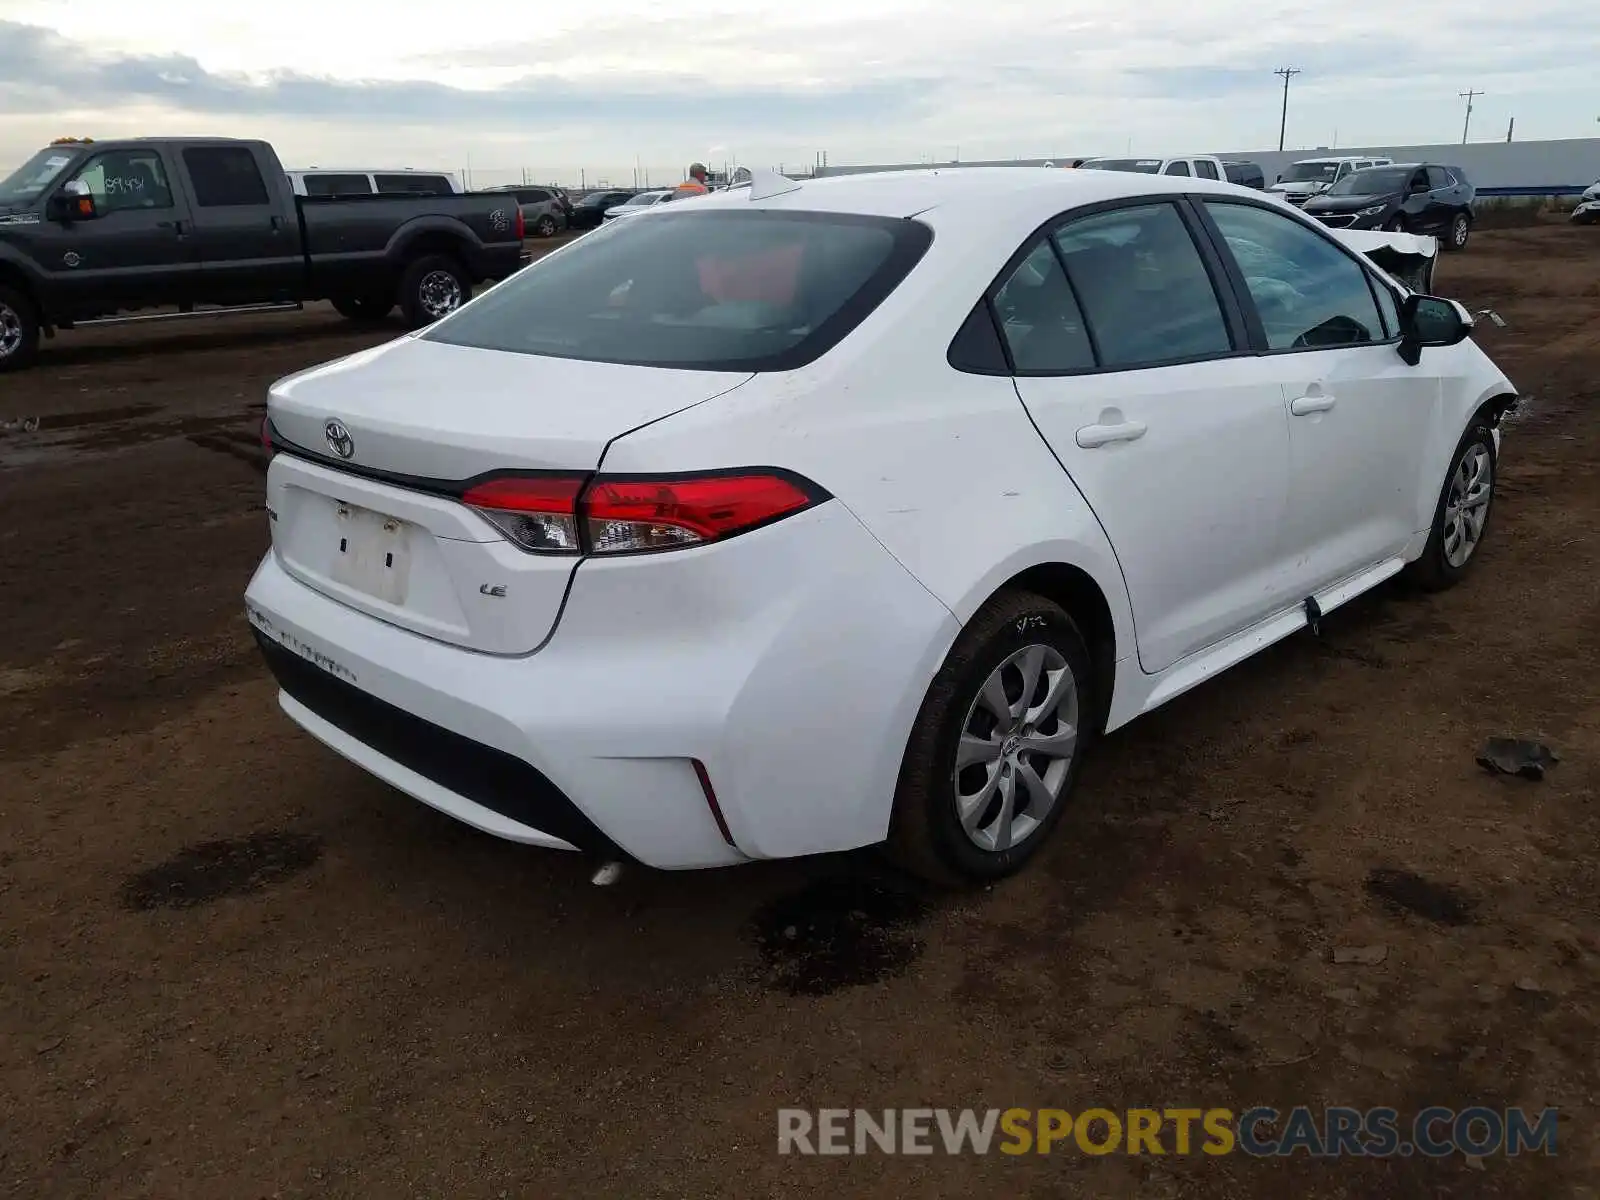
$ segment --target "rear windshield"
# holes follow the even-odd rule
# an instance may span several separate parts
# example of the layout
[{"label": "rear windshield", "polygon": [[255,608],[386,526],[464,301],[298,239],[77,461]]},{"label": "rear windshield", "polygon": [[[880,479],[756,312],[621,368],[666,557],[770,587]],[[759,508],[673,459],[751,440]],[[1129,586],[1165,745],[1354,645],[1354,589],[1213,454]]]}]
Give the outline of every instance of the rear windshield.
[{"label": "rear windshield", "polygon": [[931,229],[914,220],[839,214],[756,211],[663,211],[609,224],[487,291],[479,300],[431,327],[423,338],[449,344],[570,359],[685,369],[743,371],[794,369],[818,357],[859,324],[902,280],[931,242]]}]

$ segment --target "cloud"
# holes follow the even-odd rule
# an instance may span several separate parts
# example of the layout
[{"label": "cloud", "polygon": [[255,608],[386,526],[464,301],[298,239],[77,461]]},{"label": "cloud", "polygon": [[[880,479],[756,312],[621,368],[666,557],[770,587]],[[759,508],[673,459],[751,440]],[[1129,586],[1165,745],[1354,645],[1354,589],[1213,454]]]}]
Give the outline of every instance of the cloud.
[{"label": "cloud", "polygon": [[290,156],[325,161],[350,151],[408,162],[427,154],[453,162],[632,163],[636,152],[664,163],[736,153],[744,162],[802,162],[826,146],[834,162],[966,158],[1191,150],[1276,143],[1281,86],[1272,69],[1297,65],[1290,108],[1291,144],[1447,141],[1460,125],[1460,90],[1482,88],[1475,121],[1501,125],[1513,114],[1525,136],[1586,136],[1596,131],[1583,97],[1593,94],[1592,0],[1523,0],[1510,12],[1497,0],[1348,0],[1333,9],[1323,0],[1152,0],[1117,7],[1080,0],[810,0],[802,7],[771,0],[682,0],[668,11],[634,0],[588,0],[581,10],[553,9],[537,35],[511,40],[455,22],[402,22],[374,0],[276,0],[270,14],[219,9],[207,0],[164,0],[161,33],[123,0],[0,0],[5,11],[30,14],[34,24],[0,21],[0,151],[74,127],[161,133],[205,117],[212,128],[290,142]]},{"label": "cloud", "polygon": [[699,124],[769,129],[781,133],[856,120],[902,119],[915,114],[929,81],[906,77],[887,81],[867,79],[846,85],[719,86],[693,74],[664,71],[609,74],[603,87],[532,73],[497,88],[471,89],[427,81],[341,80],[276,69],[258,77],[208,71],[196,58],[185,55],[116,54],[99,55],[45,28],[0,20],[0,95],[18,108],[118,106],[133,100],[153,101],[181,111],[223,116],[279,115],[381,123],[484,123],[501,126],[626,122],[633,126],[675,127]]}]

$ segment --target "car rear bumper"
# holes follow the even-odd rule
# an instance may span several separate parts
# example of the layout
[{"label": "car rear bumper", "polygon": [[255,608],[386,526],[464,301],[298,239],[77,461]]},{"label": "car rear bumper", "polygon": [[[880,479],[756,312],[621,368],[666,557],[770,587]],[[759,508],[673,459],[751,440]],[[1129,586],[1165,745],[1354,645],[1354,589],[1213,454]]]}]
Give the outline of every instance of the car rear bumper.
[{"label": "car rear bumper", "polygon": [[588,560],[578,568],[563,616],[548,646],[524,658],[485,655],[419,636],[343,605],[297,582],[269,552],[248,587],[247,610],[289,716],[324,743],[403,792],[496,836],[536,845],[627,856],[660,869],[694,868],[852,848],[884,838],[904,746],[926,687],[958,629],[954,618],[835,501],[726,543],[663,555]]}]

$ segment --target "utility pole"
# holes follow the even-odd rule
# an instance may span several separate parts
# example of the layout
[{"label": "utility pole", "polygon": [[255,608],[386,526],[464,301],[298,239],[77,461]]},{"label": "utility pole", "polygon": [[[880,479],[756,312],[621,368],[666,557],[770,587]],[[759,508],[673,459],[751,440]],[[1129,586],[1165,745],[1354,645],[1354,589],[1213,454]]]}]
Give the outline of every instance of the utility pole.
[{"label": "utility pole", "polygon": [[1292,67],[1275,69],[1274,74],[1282,77],[1284,82],[1281,119],[1280,124],[1280,140],[1278,148],[1280,152],[1284,149],[1287,113],[1287,106],[1290,81],[1294,75],[1302,73],[1301,69]]},{"label": "utility pole", "polygon": [[1513,139],[1514,123],[1515,119],[1513,115],[1509,120],[1506,138],[1507,143],[1510,143]]},{"label": "utility pole", "polygon": [[1467,144],[1468,134],[1473,107],[1473,99],[1484,94],[1480,91],[1470,89],[1465,93],[1459,93],[1458,96],[1466,101],[1466,106],[1463,130],[1462,145]]}]

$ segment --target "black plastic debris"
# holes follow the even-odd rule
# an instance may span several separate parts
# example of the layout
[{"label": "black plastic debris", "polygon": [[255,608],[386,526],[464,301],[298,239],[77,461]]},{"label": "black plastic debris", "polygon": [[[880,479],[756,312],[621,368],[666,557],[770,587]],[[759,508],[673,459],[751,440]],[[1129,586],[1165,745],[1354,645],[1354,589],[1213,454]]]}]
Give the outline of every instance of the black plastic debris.
[{"label": "black plastic debris", "polygon": [[1542,780],[1547,769],[1561,760],[1559,754],[1543,743],[1531,740],[1506,737],[1490,737],[1476,761],[1483,769],[1491,773],[1513,775],[1536,781]]}]

